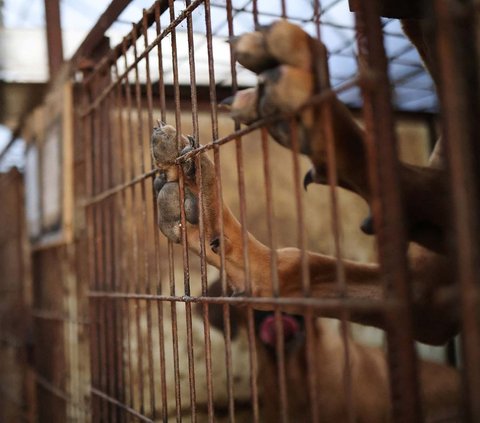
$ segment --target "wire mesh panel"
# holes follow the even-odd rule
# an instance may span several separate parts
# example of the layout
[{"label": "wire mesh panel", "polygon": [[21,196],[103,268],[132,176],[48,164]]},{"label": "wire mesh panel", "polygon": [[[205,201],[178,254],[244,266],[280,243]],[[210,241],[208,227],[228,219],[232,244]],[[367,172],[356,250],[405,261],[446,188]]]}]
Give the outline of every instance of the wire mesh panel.
[{"label": "wire mesh panel", "polygon": [[[453,25],[452,33],[467,45],[456,59],[462,71],[478,82],[471,22],[448,2],[438,0],[425,27],[415,8],[400,11],[386,1],[382,10],[365,2],[350,2],[355,14],[349,14],[347,2],[162,1],[154,2],[114,49],[98,50],[96,65],[84,73],[79,117],[85,166],[87,247],[92,413],[93,421],[413,421],[474,421],[478,415],[478,348],[477,261],[475,159],[474,139],[477,87],[468,94],[457,75],[454,88],[446,80],[455,65],[443,57],[452,47],[449,35],[437,36],[442,25]],[[417,358],[415,340],[442,345],[458,333],[463,323],[465,404],[460,404],[460,375],[453,367]],[[440,92],[445,147],[428,166],[433,117],[407,132],[408,123],[393,109],[432,111],[438,108],[433,82],[422,72],[417,49]],[[386,347],[368,347],[353,338],[350,322],[377,327],[385,331]],[[359,126],[344,102],[354,108],[361,106],[364,126]],[[380,17],[403,18],[402,25],[414,44],[402,37],[397,20]],[[338,22],[339,7],[351,18],[347,26]],[[409,98],[408,89],[423,93],[420,98]],[[335,64],[345,60],[343,75]],[[467,181],[473,188],[467,191],[459,180]],[[358,52],[358,64],[351,56],[352,48]]]}]

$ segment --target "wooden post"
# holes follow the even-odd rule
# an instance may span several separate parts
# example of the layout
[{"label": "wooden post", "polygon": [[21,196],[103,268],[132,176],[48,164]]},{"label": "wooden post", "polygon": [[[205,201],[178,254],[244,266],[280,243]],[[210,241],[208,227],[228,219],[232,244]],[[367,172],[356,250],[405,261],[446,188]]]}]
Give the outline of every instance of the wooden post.
[{"label": "wooden post", "polygon": [[63,62],[63,49],[60,14],[60,9],[59,0],[45,0],[45,9],[46,29],[48,53],[50,81],[51,81],[60,68]]}]

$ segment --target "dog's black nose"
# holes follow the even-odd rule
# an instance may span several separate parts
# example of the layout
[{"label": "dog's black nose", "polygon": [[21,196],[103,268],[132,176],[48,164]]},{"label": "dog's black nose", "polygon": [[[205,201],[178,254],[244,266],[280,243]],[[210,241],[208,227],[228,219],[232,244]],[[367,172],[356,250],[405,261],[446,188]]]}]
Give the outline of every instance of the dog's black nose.
[{"label": "dog's black nose", "polygon": [[368,235],[373,235],[374,233],[374,226],[373,219],[371,215],[370,215],[364,219],[360,227],[362,231],[363,232]]}]

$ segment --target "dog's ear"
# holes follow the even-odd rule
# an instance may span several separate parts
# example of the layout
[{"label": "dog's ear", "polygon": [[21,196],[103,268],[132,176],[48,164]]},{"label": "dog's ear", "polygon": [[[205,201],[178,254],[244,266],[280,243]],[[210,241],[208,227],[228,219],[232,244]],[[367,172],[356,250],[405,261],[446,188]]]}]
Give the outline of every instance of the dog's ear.
[{"label": "dog's ear", "polygon": [[[218,330],[225,332],[225,324],[223,312],[224,307],[223,304],[218,304],[209,304],[208,311],[208,319],[211,326]],[[230,307],[230,327],[231,339],[233,340],[238,334],[240,318],[240,311],[235,307]],[[220,280],[217,280],[208,286],[207,295],[209,297],[222,297],[222,285]],[[203,306],[200,304],[195,304],[195,311],[198,315],[203,317]],[[227,296],[231,295],[231,290],[227,287]]]}]

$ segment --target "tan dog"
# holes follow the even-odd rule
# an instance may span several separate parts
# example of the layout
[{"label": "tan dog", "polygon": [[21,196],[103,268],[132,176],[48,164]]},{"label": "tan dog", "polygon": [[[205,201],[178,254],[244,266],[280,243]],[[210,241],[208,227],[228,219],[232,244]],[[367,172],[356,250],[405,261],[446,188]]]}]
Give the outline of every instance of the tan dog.
[{"label": "tan dog", "polygon": [[[319,318],[315,320],[313,333],[315,400],[320,421],[331,422],[348,422],[348,402],[344,382],[345,348],[343,340],[338,331],[325,325]],[[385,353],[379,348],[368,347],[354,341],[347,335],[347,339],[351,378],[351,408],[356,422],[372,423],[389,421],[391,410],[387,365]],[[302,316],[282,315],[281,320],[284,341],[283,352],[285,359],[285,382],[289,421],[296,422],[312,421],[311,414],[311,406],[307,388],[309,373],[306,360],[305,323]],[[261,399],[261,414],[265,422],[281,422],[282,407],[280,403],[279,389],[278,362],[276,344],[277,334],[273,312],[255,311],[254,316],[258,365],[259,373],[257,378]],[[451,367],[422,360],[419,364],[419,378],[421,385],[421,396],[425,421],[460,421],[460,380],[459,373]],[[245,329],[247,320],[242,308],[232,307],[229,321],[233,327],[232,336],[240,336],[241,328]],[[218,329],[223,330],[223,306],[212,303],[209,307],[209,318],[212,325]],[[221,296],[221,284],[215,281],[209,288],[208,296]],[[197,312],[201,314],[202,309],[198,307]]]},{"label": "tan dog", "polygon": [[[314,168],[305,176],[305,185],[312,182],[326,183],[327,130],[331,132],[334,142],[339,186],[354,191],[371,204],[372,199],[367,176],[366,152],[363,131],[356,123],[348,110],[330,90],[326,48],[317,40],[312,38],[296,25],[280,20],[268,26],[232,39],[231,44],[238,62],[259,75],[258,86],[239,92],[224,103],[235,120],[248,124],[264,117],[275,116],[280,118],[268,124],[267,128],[274,139],[285,147],[292,148],[293,138],[297,139],[300,152],[309,156]],[[441,144],[437,143],[429,168],[400,164],[402,202],[408,223],[408,235],[411,242],[408,252],[412,280],[414,336],[421,341],[434,344],[444,343],[458,331],[458,308],[455,281],[450,261],[444,254],[449,223],[446,187]],[[204,201],[205,237],[212,247],[206,251],[208,262],[220,268],[220,252],[224,254],[226,271],[236,292],[246,291],[241,227],[227,206],[217,198],[213,165],[204,154],[200,158],[202,181],[195,180],[189,161],[183,161],[186,177],[185,206],[186,220],[189,225],[189,247],[199,253],[198,214],[195,210],[195,199],[199,192],[199,181]],[[344,260],[349,298],[383,300],[380,269],[374,264],[361,264]],[[272,277],[271,268],[272,252],[249,233],[247,244],[250,267],[251,293],[258,296],[272,296]],[[180,242],[180,199],[177,188],[177,179],[169,175],[167,184],[160,183],[158,200],[160,229],[173,241]],[[307,258],[313,297],[336,298],[336,258],[308,251]],[[280,296],[302,297],[301,252],[293,247],[277,250]],[[438,84],[437,67],[432,47],[433,39],[424,20],[403,19],[402,24]],[[351,312],[351,320],[384,328],[383,316],[373,313]],[[422,9],[411,2],[405,7],[396,2],[384,1],[384,13],[409,18],[405,10]],[[173,154],[167,161],[159,150],[156,154],[170,169],[176,149],[169,147]],[[154,135],[152,145],[162,146],[168,137]],[[362,228],[372,234],[374,226],[368,217]],[[303,107],[315,95],[323,97],[311,107]],[[164,126],[159,133],[171,132],[170,137],[177,137],[174,128]],[[178,152],[192,143],[185,136]],[[322,311],[325,316],[338,318],[337,312]],[[219,228],[220,206],[223,214],[223,232]],[[292,306],[289,311],[300,311]]]},{"label": "tan dog", "polygon": [[[199,211],[197,202],[200,188],[197,184],[195,168],[191,160],[183,161],[185,193],[185,213],[189,248],[197,254],[201,252],[198,217],[201,212],[204,220],[204,236],[210,247],[205,249],[206,261],[217,268],[221,267],[221,252],[224,256],[226,273],[235,292],[245,292],[247,278],[245,274],[241,225],[226,204],[220,202],[216,191],[214,166],[206,154],[201,154],[195,166],[201,166],[201,188],[203,199],[203,210]],[[443,256],[426,250],[413,244],[410,249],[414,298],[413,312],[415,336],[420,341],[435,344],[443,343],[457,332],[457,311],[450,295],[453,281],[448,259]],[[176,131],[172,126],[160,124],[154,131],[152,138],[152,154],[162,175],[154,181],[157,192],[158,224],[162,232],[173,242],[182,242],[180,199],[178,187],[178,176],[173,157],[162,157],[163,152],[173,148],[180,152],[191,144],[186,136],[180,137],[181,144],[177,150]],[[344,260],[347,283],[347,295],[352,298],[373,300],[381,302],[383,298],[383,289],[378,265],[360,263]],[[269,297],[273,295],[271,267],[272,251],[249,233],[247,243],[252,295]],[[307,258],[313,297],[334,298],[338,296],[336,279],[337,261],[335,257],[307,251]],[[284,297],[303,297],[301,251],[296,248],[284,248],[276,250],[280,295]],[[362,311],[351,311],[351,321],[383,328],[385,323],[381,314]],[[322,310],[321,315],[325,317],[340,317],[338,311]],[[302,313],[302,307],[289,306],[283,309],[291,313]],[[220,206],[223,214],[223,239],[220,239]]]}]

